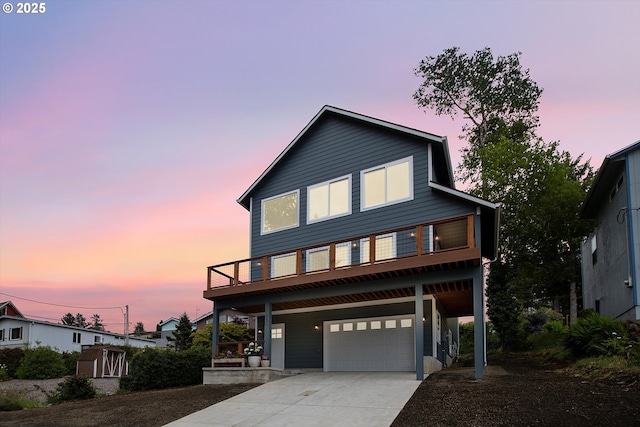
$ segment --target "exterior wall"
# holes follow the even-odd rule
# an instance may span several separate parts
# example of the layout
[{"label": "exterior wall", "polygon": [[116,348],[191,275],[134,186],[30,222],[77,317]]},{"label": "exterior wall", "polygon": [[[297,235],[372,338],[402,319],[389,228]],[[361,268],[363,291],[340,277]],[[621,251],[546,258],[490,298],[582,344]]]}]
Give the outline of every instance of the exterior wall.
[{"label": "exterior wall", "polygon": [[631,209],[629,213],[629,221],[631,225],[631,230],[630,232],[632,245],[631,264],[632,272],[635,313],[633,319],[640,319],[640,149],[629,153],[627,162],[628,170],[627,168],[629,195],[629,206]]},{"label": "exterior wall", "polygon": [[[625,281],[629,279],[631,274],[630,263],[630,255],[628,241],[629,225],[628,216],[623,223],[618,222],[618,213],[624,208],[628,206],[628,176],[623,173],[625,185],[614,195],[613,200],[609,200],[610,188],[601,197],[603,206],[596,219],[597,225],[594,231],[583,242],[581,248],[582,257],[583,299],[584,308],[596,309],[598,304],[600,314],[613,318],[629,319],[633,317],[634,311],[634,290],[624,285]],[[597,260],[595,265],[592,260],[591,239],[595,234],[597,245]],[[640,188],[636,183],[636,191]]]},{"label": "exterior wall", "polygon": [[[254,191],[252,195],[251,224],[251,257],[363,235],[420,223],[474,212],[474,208],[461,202],[432,192],[428,185],[428,145],[424,140],[382,129],[342,117],[328,115],[317,122]],[[413,155],[413,178],[414,200],[360,212],[360,172],[364,170]],[[307,186],[351,174],[351,214],[307,225]],[[261,235],[261,200],[299,189],[299,227]]]},{"label": "exterior wall", "polygon": [[[415,307],[413,302],[376,305],[301,313],[285,314],[273,313],[273,324],[285,323],[285,368],[290,369],[323,369],[323,335],[322,326],[324,321],[345,319],[379,317],[406,314],[413,314]],[[430,328],[425,328],[425,338],[424,355],[431,355],[431,332]],[[427,299],[424,303],[425,319],[431,319],[431,300]],[[314,330],[314,325],[320,325],[320,330]],[[259,325],[263,325],[263,318]]]},{"label": "exterior wall", "polygon": [[[0,348],[7,347],[17,347],[27,344],[32,347],[41,346],[48,346],[60,352],[80,352],[83,346],[96,344],[96,336],[102,344],[121,345],[125,344],[124,336],[113,333],[73,327],[62,325],[43,323],[39,323],[28,319],[11,317],[4,317],[0,319],[0,329],[5,329],[5,340],[0,342]],[[129,337],[129,345],[142,348],[147,346],[155,347],[155,342],[133,337]],[[23,327],[22,339],[18,340],[10,340],[10,329]],[[81,333],[81,343],[73,343],[73,337],[74,333]]]}]

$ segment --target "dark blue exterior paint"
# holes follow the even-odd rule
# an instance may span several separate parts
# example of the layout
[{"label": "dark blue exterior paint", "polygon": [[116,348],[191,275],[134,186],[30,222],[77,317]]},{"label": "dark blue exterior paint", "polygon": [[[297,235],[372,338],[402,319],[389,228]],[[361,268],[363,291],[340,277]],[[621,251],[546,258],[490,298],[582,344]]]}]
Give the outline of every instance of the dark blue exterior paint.
[{"label": "dark blue exterior paint", "polygon": [[[327,114],[315,123],[252,192],[251,253],[252,257],[339,240],[474,212],[474,205],[434,191],[428,186],[428,141],[420,138],[345,117]],[[404,158],[413,156],[414,200],[367,211],[360,213],[360,171]],[[348,174],[352,175],[352,214],[307,225],[307,187]],[[300,189],[300,214],[298,227],[261,236],[261,199]]]}]

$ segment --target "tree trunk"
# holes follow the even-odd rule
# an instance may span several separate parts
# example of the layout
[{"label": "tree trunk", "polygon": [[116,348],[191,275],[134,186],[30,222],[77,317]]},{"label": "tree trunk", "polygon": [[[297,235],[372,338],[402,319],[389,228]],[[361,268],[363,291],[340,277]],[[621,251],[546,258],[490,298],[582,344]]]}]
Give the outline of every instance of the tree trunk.
[{"label": "tree trunk", "polygon": [[570,325],[573,325],[577,319],[577,299],[576,282],[571,280],[570,285],[570,314],[569,318],[570,322],[569,321]]},{"label": "tree trunk", "polygon": [[553,304],[553,310],[559,313],[561,312],[560,295],[556,294],[554,297]]}]

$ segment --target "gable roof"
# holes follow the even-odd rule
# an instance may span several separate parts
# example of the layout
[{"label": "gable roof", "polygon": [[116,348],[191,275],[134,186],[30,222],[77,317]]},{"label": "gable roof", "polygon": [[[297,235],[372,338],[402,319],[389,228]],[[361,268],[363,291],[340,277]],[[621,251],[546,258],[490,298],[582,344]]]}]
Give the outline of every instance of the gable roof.
[{"label": "gable roof", "polygon": [[595,218],[601,206],[602,197],[608,196],[612,187],[619,178],[625,167],[626,158],[629,153],[634,151],[640,149],[640,139],[634,143],[606,156],[595,178],[593,183],[586,196],[580,211],[580,216],[584,218]]},{"label": "gable roof", "polygon": [[[0,313],[5,312],[5,315],[9,316],[20,317],[24,318],[24,316],[11,301],[7,301],[0,303]],[[16,314],[10,314],[10,312],[14,313]]]},{"label": "gable roof", "polygon": [[269,175],[276,166],[315,124],[323,117],[329,115],[335,115],[352,119],[397,132],[403,133],[425,139],[429,143],[434,143],[433,155],[439,160],[432,162],[434,167],[438,166],[442,169],[439,175],[447,178],[449,187],[454,185],[453,173],[449,151],[446,137],[440,136],[364,115],[327,105],[325,105],[312,119],[292,141],[257,179],[236,201],[248,210],[249,208],[249,196],[265,177]]}]

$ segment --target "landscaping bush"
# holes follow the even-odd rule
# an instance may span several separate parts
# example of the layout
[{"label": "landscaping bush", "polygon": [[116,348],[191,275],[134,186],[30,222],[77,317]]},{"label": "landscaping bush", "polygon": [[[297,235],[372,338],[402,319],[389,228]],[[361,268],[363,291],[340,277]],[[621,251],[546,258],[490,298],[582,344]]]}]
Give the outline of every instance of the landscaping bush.
[{"label": "landscaping bush", "polygon": [[24,358],[25,350],[22,348],[7,348],[3,349],[0,349],[0,365],[4,366],[7,373],[10,378],[15,378],[17,370],[21,364]]},{"label": "landscaping bush", "polygon": [[580,358],[585,357],[605,355],[611,356],[620,355],[626,355],[627,347],[629,343],[622,321],[601,316],[594,312],[587,312],[570,327],[569,332],[565,340],[565,347],[571,352],[573,356]]},{"label": "landscaping bush", "polygon": [[63,352],[62,357],[66,370],[66,375],[75,375],[77,368],[77,363],[80,353],[78,352]]},{"label": "landscaping bush", "polygon": [[16,376],[20,379],[46,379],[63,377],[66,373],[66,368],[61,354],[48,347],[38,347],[25,350],[24,358],[20,366],[16,372]]},{"label": "landscaping bush", "polygon": [[533,350],[564,350],[564,342],[568,333],[568,328],[560,321],[551,321],[544,323],[539,332],[535,332],[530,335],[527,340]]},{"label": "landscaping bush", "polygon": [[59,383],[56,392],[48,398],[48,402],[52,404],[56,404],[67,401],[74,400],[90,399],[96,397],[96,391],[91,380],[87,377],[74,375],[66,378],[63,382]]},{"label": "landscaping bush", "polygon": [[10,377],[6,369],[5,365],[1,364],[0,365],[0,382],[6,381],[10,379]]},{"label": "landscaping bush", "polygon": [[146,348],[135,354],[129,364],[129,375],[120,379],[120,388],[127,391],[137,391],[198,384],[202,384],[202,368],[210,366],[212,356],[208,350],[201,348],[194,348],[179,352],[169,349]]}]

